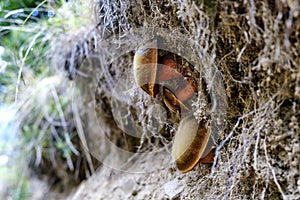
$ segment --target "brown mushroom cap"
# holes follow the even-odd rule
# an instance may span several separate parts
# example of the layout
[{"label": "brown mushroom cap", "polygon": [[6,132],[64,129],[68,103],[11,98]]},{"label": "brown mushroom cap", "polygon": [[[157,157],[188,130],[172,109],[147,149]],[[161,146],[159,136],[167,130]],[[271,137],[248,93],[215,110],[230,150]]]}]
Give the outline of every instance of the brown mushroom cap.
[{"label": "brown mushroom cap", "polygon": [[155,83],[156,79],[157,63],[158,52],[156,48],[150,48],[146,49],[143,49],[137,50],[134,56],[134,64],[133,62],[134,68],[134,74],[135,80],[142,89],[148,93],[151,97],[155,97]]},{"label": "brown mushroom cap", "polygon": [[176,91],[176,95],[179,101],[184,102],[191,98],[192,96],[196,94],[197,90],[197,87],[194,83],[190,82],[186,81],[188,80],[183,80],[181,84],[181,85],[185,87],[180,88]]},{"label": "brown mushroom cap", "polygon": [[207,147],[208,142],[210,137],[210,130],[206,127],[206,123],[201,123],[199,124],[193,115],[189,115],[183,119],[180,123],[174,139],[172,150],[172,156],[179,170],[183,172],[187,172],[193,169],[203,155],[204,152]]},{"label": "brown mushroom cap", "polygon": [[177,78],[182,77],[182,74],[176,70],[177,68],[177,64],[175,60],[173,59],[167,58],[162,61],[162,65],[159,68],[158,80],[163,81],[169,80]]},{"label": "brown mushroom cap", "polygon": [[170,110],[175,112],[179,111],[184,112],[190,111],[191,110],[180,101],[178,99],[172,92],[172,91],[165,87],[163,87],[164,96],[164,100],[163,98],[165,104]]}]

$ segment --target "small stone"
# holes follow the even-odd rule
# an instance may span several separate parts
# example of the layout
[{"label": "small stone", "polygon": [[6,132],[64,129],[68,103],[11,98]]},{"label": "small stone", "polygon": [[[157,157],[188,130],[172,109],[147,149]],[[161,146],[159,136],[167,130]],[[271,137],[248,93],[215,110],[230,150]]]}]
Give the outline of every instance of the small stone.
[{"label": "small stone", "polygon": [[165,193],[168,197],[169,199],[173,199],[177,197],[178,197],[179,194],[183,191],[184,187],[179,181],[178,179],[174,179],[164,184],[164,187]]}]

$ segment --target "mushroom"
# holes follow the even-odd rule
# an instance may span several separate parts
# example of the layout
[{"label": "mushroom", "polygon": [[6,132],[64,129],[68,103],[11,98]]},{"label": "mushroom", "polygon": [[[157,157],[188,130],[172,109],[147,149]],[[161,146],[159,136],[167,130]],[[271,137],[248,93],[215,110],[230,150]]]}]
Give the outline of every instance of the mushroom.
[{"label": "mushroom", "polygon": [[[164,104],[172,111],[183,111],[185,116],[180,122],[178,129],[175,136],[172,151],[172,156],[179,170],[183,172],[187,172],[193,169],[198,162],[211,163],[214,157],[214,150],[212,150],[215,144],[214,140],[211,136],[211,130],[206,120],[197,121],[191,112],[190,108],[186,104],[197,92],[197,82],[191,78],[190,74],[188,74],[187,69],[177,63],[178,60],[175,55],[168,54],[165,56],[158,59],[159,54],[158,53],[157,44],[155,43],[143,48],[137,50],[134,56],[134,76],[135,80],[139,86],[153,98],[155,98],[158,93],[158,86],[161,85]],[[158,60],[162,60],[162,64],[158,65]],[[168,83],[176,83],[171,86]]]},{"label": "mushroom", "polygon": [[[140,87],[152,97],[154,98],[158,92],[158,86],[161,85],[163,86],[163,100],[166,106],[172,111],[176,112],[180,109],[187,110],[189,111],[189,109],[185,104],[192,96],[196,94],[197,88],[194,82],[189,78],[185,76],[185,70],[181,69],[179,64],[177,62],[178,60],[175,55],[168,54],[162,58],[162,64],[158,64],[158,51],[156,43],[150,43],[146,48],[142,48],[136,51],[134,58],[133,68],[135,80]],[[166,87],[165,84],[171,81],[175,80],[176,84],[170,87],[171,86]]]},{"label": "mushroom", "polygon": [[145,49],[141,49],[137,50],[134,56],[134,64],[133,62],[134,68],[134,76],[135,80],[140,87],[152,97],[154,98],[156,94],[156,87],[155,80],[156,82],[157,62],[157,49],[155,48],[147,48]]},{"label": "mushroom", "polygon": [[[202,122],[198,123],[192,113],[181,120],[177,131],[175,135],[172,150],[172,156],[175,161],[176,165],[180,171],[185,172],[191,171],[202,158],[205,163],[208,163],[213,158],[213,152],[211,153],[209,152],[213,149],[214,143],[210,137],[211,133],[210,130],[207,126],[207,122]],[[208,158],[205,157],[208,156]]]},{"label": "mushroom", "polygon": [[163,87],[163,100],[165,104],[170,110],[175,112],[180,111],[186,112],[191,110],[179,100],[178,99],[174,93],[168,88],[167,87]]}]

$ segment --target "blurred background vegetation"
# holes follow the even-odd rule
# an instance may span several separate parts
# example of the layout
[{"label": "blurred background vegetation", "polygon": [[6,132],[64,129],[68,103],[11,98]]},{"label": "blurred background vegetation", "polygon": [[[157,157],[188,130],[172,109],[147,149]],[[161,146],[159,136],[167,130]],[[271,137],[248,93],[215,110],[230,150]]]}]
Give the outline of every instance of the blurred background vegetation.
[{"label": "blurred background vegetation", "polygon": [[87,164],[87,158],[81,154],[82,149],[73,119],[71,101],[71,93],[63,76],[59,76],[51,64],[51,44],[55,43],[55,38],[77,27],[78,13],[74,12],[84,13],[83,9],[87,8],[72,1],[58,0],[0,0],[0,7],[0,189],[0,199],[38,199],[48,193],[55,199],[60,195],[68,192],[81,181],[90,175],[93,170],[91,163]]}]

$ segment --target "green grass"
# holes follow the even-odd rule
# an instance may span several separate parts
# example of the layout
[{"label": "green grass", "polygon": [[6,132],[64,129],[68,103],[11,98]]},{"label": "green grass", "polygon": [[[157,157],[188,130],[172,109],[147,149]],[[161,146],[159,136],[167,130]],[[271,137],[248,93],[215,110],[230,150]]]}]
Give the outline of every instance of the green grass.
[{"label": "green grass", "polygon": [[[49,149],[52,149],[59,156],[69,164],[73,154],[72,150],[65,140],[64,135],[69,134],[71,138],[76,135],[65,131],[57,130],[61,141],[53,140],[53,135],[50,128],[51,123],[45,118],[45,114],[49,114],[56,123],[60,123],[61,117],[58,108],[59,105],[63,111],[62,114],[67,116],[69,111],[65,111],[70,103],[70,98],[64,95],[63,91],[56,87],[54,82],[48,84],[42,83],[55,74],[55,70],[50,63],[51,55],[50,51],[56,35],[70,29],[75,25],[78,26],[75,19],[71,17],[73,11],[65,12],[61,10],[62,14],[67,13],[70,20],[58,16],[58,9],[65,4],[63,0],[51,1],[45,1],[27,0],[23,1],[15,0],[5,0],[0,2],[0,46],[4,47],[4,53],[1,55],[0,60],[7,62],[6,68],[1,68],[0,79],[0,104],[7,105],[14,105],[19,112],[18,121],[21,124],[17,139],[18,145],[14,142],[11,143],[4,140],[0,141],[0,152],[10,152],[12,149],[14,154],[9,161],[8,165],[0,166],[0,178],[7,186],[8,196],[0,197],[5,199],[9,197],[16,200],[30,199],[30,190],[28,173],[28,166],[31,161],[39,166],[41,161],[36,158],[40,156],[43,159],[50,160]],[[56,91],[59,99],[55,99],[51,93],[51,92]],[[54,17],[48,16],[49,12],[55,13]],[[38,10],[38,15],[33,13]],[[47,87],[51,87],[52,89],[42,87]],[[48,123],[49,127],[44,125]],[[41,149],[40,152],[35,149]]]}]

